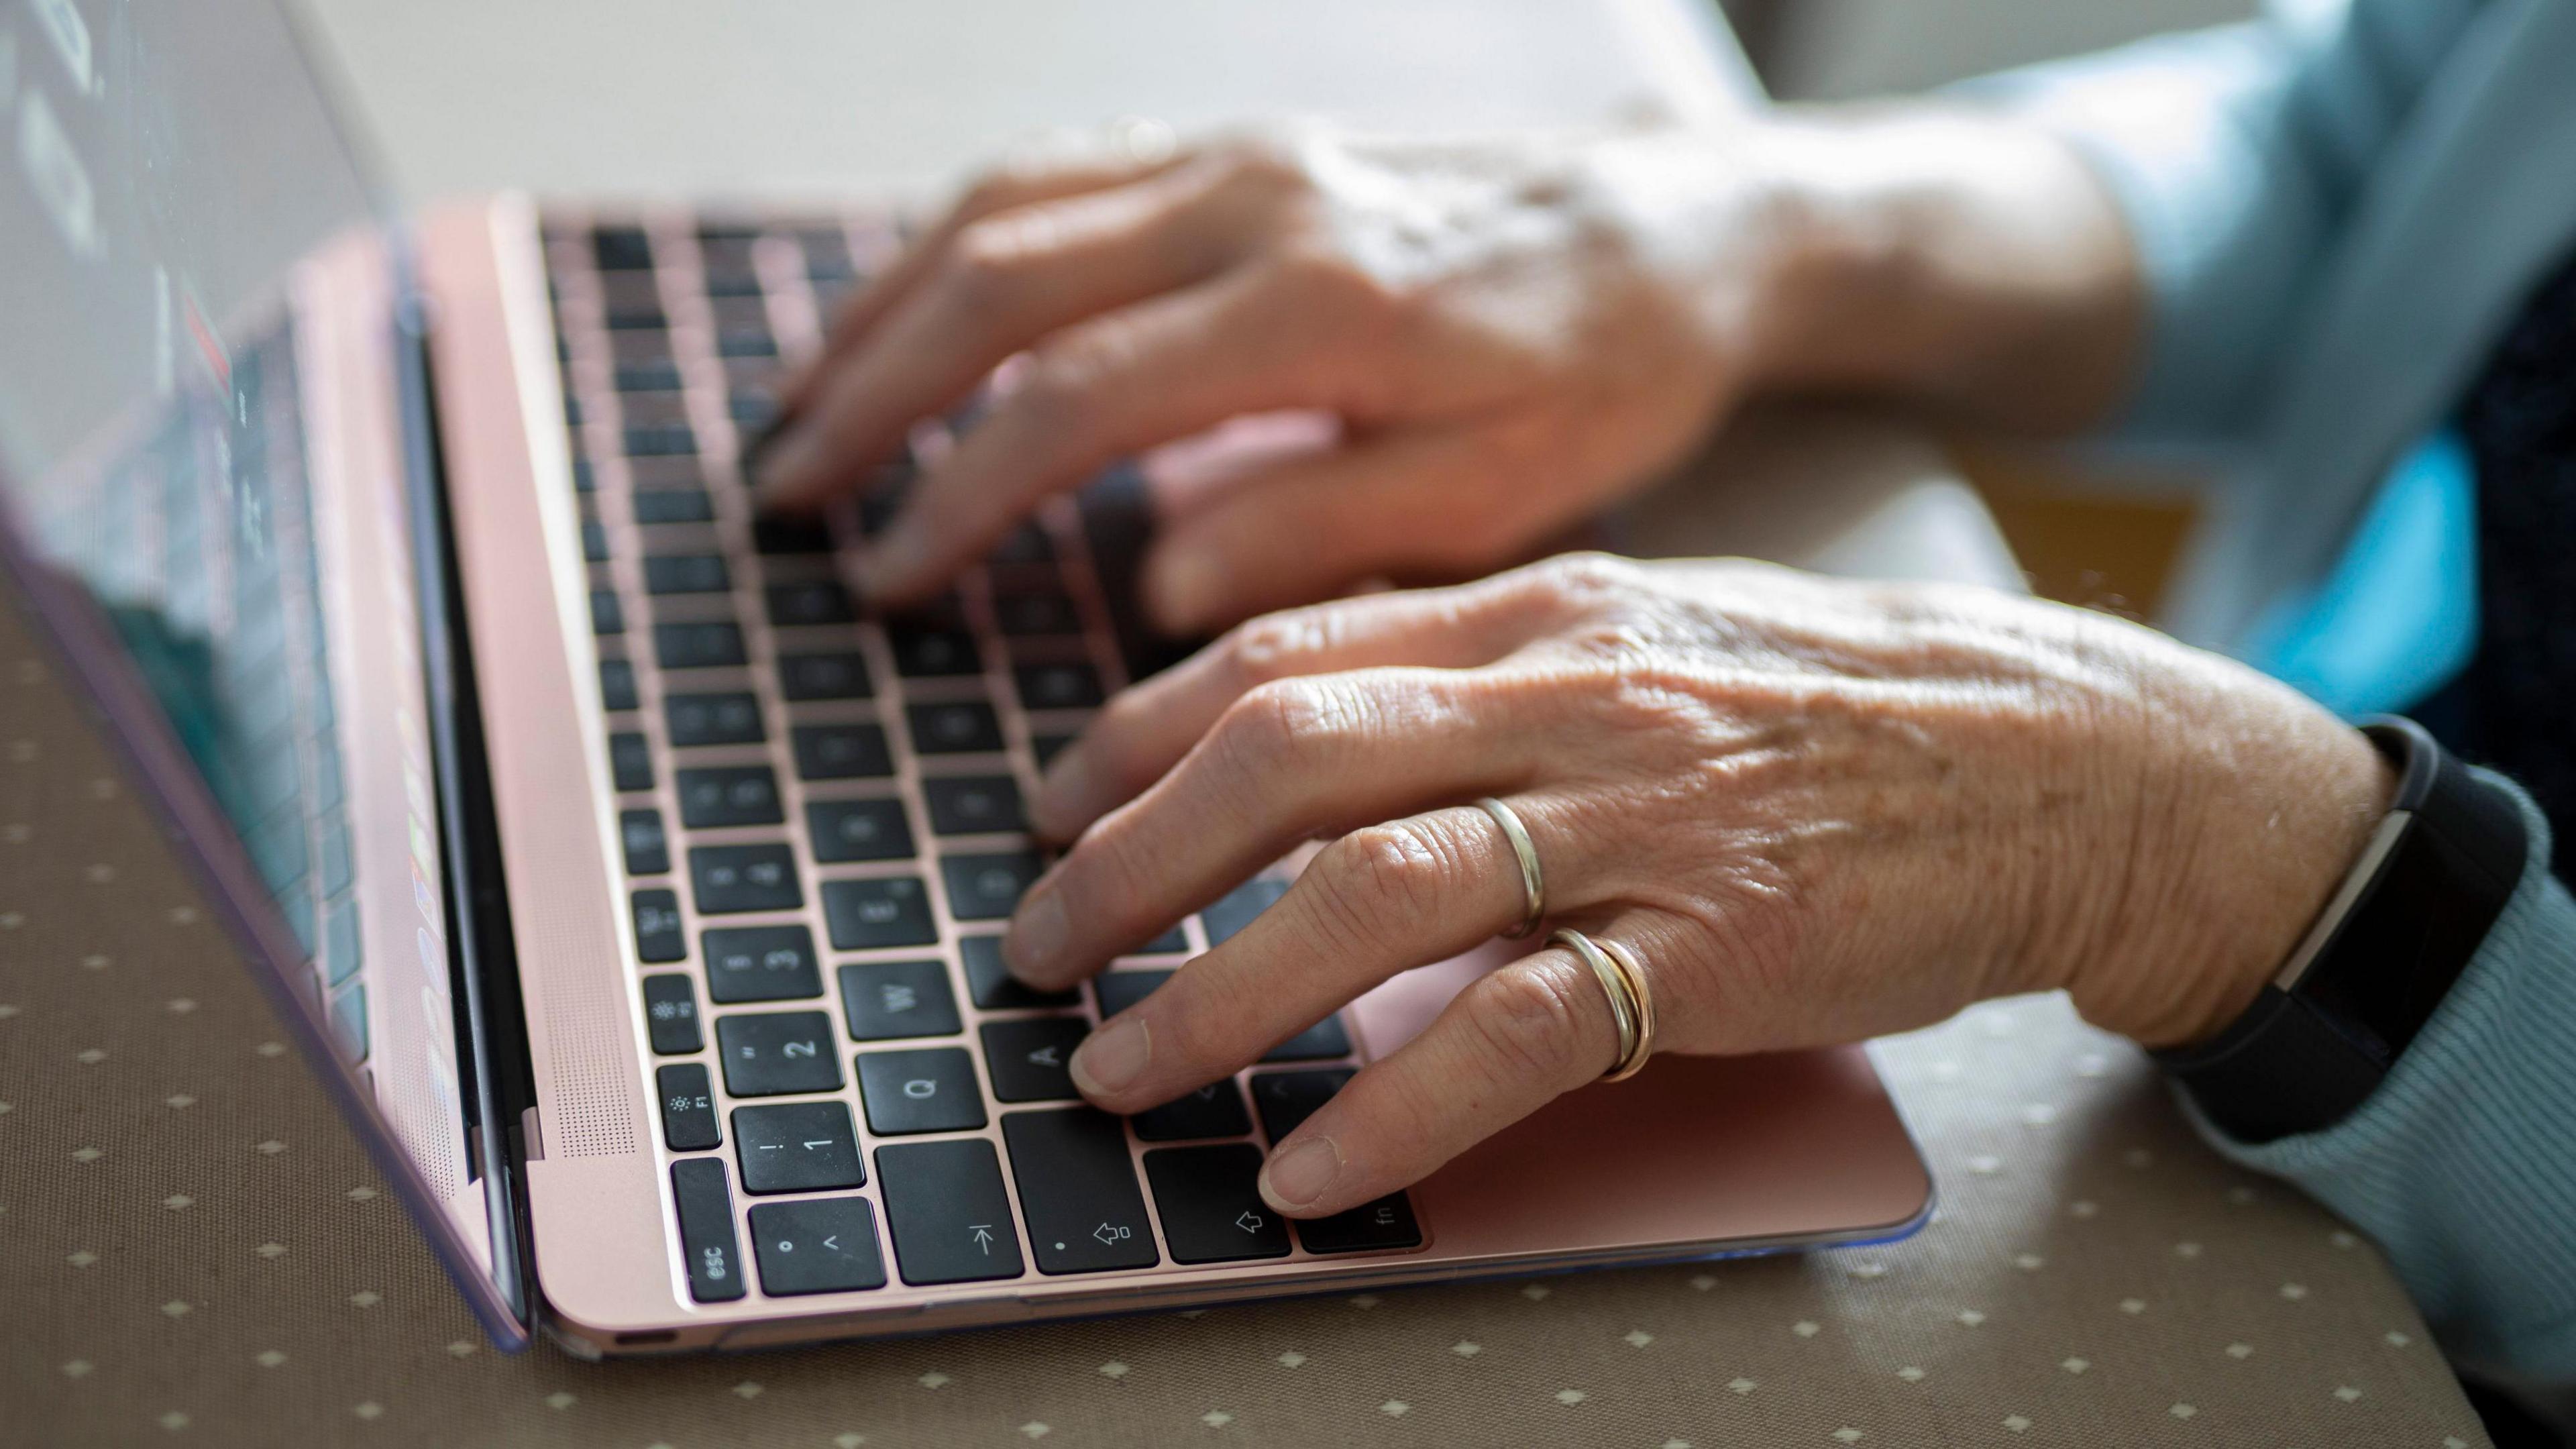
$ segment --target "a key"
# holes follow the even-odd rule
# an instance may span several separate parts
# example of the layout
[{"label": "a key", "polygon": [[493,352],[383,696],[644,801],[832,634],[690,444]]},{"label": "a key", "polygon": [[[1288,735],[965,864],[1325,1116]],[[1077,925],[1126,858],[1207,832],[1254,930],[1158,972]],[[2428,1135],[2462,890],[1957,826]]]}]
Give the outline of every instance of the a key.
[{"label": "a key", "polygon": [[979,1028],[986,1062],[998,1100],[1013,1103],[1076,1099],[1080,1096],[1070,1080],[1066,1063],[1089,1030],[1088,1023],[1078,1017],[1035,1017],[986,1022]]},{"label": "a key", "polygon": [[1354,1074],[1349,1068],[1258,1073],[1249,1078],[1254,1104],[1260,1115],[1264,1133],[1275,1146],[1340,1090]]},{"label": "a key", "polygon": [[634,876],[666,874],[670,869],[670,858],[661,818],[657,810],[646,808],[625,810],[620,814],[620,837],[627,873]]},{"label": "a key", "polygon": [[1021,797],[1016,784],[1010,776],[926,777],[921,784],[935,834],[958,835],[1022,831],[1025,827]]},{"label": "a key", "polygon": [[764,844],[694,847],[688,852],[694,899],[701,915],[725,914],[751,911],[793,909],[803,904],[791,850],[784,844]]},{"label": "a key", "polygon": [[989,1140],[968,1140],[880,1146],[875,1153],[878,1180],[900,1276],[909,1284],[928,1285],[1013,1278],[1024,1272],[1018,1236],[996,1153]]},{"label": "a key", "polygon": [[1411,1248],[1420,1246],[1423,1238],[1406,1193],[1398,1192],[1331,1216],[1297,1222],[1298,1237],[1309,1252],[1320,1254]]},{"label": "a key", "polygon": [[991,705],[978,700],[908,705],[906,714],[916,752],[923,754],[997,752],[1003,748],[1003,737],[999,720]]},{"label": "a key", "polygon": [[924,884],[915,876],[872,879],[825,881],[821,888],[831,942],[837,950],[854,950],[929,945],[938,940]]},{"label": "a key", "polygon": [[887,638],[895,658],[897,673],[907,677],[938,677],[976,674],[982,671],[982,662],[971,633],[917,621],[897,620],[886,624]]},{"label": "a key", "polygon": [[1007,1113],[1001,1121],[1038,1269],[1051,1275],[1152,1267],[1160,1261],[1119,1119],[1087,1107]]},{"label": "a key", "polygon": [[1166,1240],[1175,1262],[1190,1264],[1284,1257],[1291,1251],[1286,1223],[1259,1197],[1256,1182],[1264,1157],[1251,1144],[1233,1143],[1148,1151],[1143,1159]]},{"label": "a key", "polygon": [[750,1212],[750,1228],[763,1291],[774,1297],[883,1288],[888,1281],[876,1237],[873,1212],[866,1198],[842,1197],[755,1205]]},{"label": "a key", "polygon": [[729,621],[691,621],[654,624],[653,633],[656,660],[663,670],[676,670],[743,666],[748,656],[739,624]]},{"label": "a key", "polygon": [[860,1053],[856,1058],[860,1089],[870,1131],[882,1137],[982,1128],[985,1118],[971,1057],[961,1048],[922,1048]]},{"label": "a key", "polygon": [[656,1055],[683,1055],[703,1050],[704,1042],[690,978],[680,974],[656,974],[642,978],[650,1043]]},{"label": "a key", "polygon": [[805,810],[815,858],[823,864],[910,858],[915,850],[901,799],[885,798],[810,801]]},{"label": "a key", "polygon": [[865,1174],[847,1106],[836,1100],[736,1107],[732,1114],[734,1147],[745,1192],[755,1194],[814,1191],[863,1186]]},{"label": "a key", "polygon": [[892,775],[892,763],[884,731],[874,723],[797,726],[791,732],[799,779],[816,780],[883,777]]},{"label": "a key", "polygon": [[717,1018],[717,1038],[729,1095],[739,1097],[804,1094],[835,1091],[842,1085],[836,1046],[828,1018],[820,1012],[791,1012],[787,1013],[722,1015]]},{"label": "a key", "polygon": [[1165,1104],[1134,1114],[1130,1120],[1140,1140],[1158,1142],[1241,1136],[1250,1132],[1250,1122],[1240,1090],[1231,1077],[1207,1084]]},{"label": "a key", "polygon": [[1019,665],[1014,671],[1014,677],[1024,709],[1035,710],[1091,708],[1103,703],[1103,688],[1097,672],[1087,663],[1040,663]]},{"label": "a key", "polygon": [[623,658],[610,657],[599,660],[600,682],[603,708],[610,711],[630,711],[640,707],[636,679],[631,662]]},{"label": "a key", "polygon": [[1009,917],[1023,893],[1043,869],[1034,851],[1024,851],[942,856],[941,868],[952,915],[961,920],[993,920]]},{"label": "a key", "polygon": [[786,654],[779,659],[780,685],[784,698],[798,702],[870,698],[872,687],[863,655],[856,651]]},{"label": "a key", "polygon": [[636,489],[629,497],[636,522],[643,525],[683,524],[712,522],[714,515],[710,495],[702,489],[686,488]]},{"label": "a key", "polygon": [[730,576],[723,556],[709,554],[647,556],[643,561],[647,593],[657,596],[679,594],[721,592],[730,589]]},{"label": "a key", "polygon": [[847,1027],[852,1040],[865,1041],[951,1035],[961,1030],[960,1019],[944,965],[937,960],[911,960],[840,966],[838,974]]},{"label": "a key", "polygon": [[687,1266],[691,1295],[698,1302],[734,1301],[746,1295],[727,1174],[719,1158],[694,1158],[673,1162],[671,1172],[683,1254]]},{"label": "a key", "polygon": [[746,691],[666,696],[664,704],[666,731],[672,746],[689,747],[762,742],[766,737],[756,697]]},{"label": "a key", "polygon": [[839,583],[829,580],[810,580],[802,582],[769,585],[765,592],[768,614],[773,625],[779,627],[797,627],[851,623],[856,619],[856,610],[848,593]]},{"label": "a key", "polygon": [[621,731],[612,734],[609,739],[613,784],[621,792],[650,790],[654,784],[653,759],[649,744],[641,732]]},{"label": "a key", "polygon": [[675,772],[675,791],[679,799],[683,824],[692,829],[702,829],[777,824],[784,822],[775,778],[768,765],[685,768]]},{"label": "a key", "polygon": [[1211,947],[1230,939],[1287,892],[1290,882],[1268,877],[1255,877],[1203,909],[1201,917]]},{"label": "a key", "polygon": [[803,924],[708,930],[702,933],[701,943],[711,997],[718,1004],[814,998],[822,993],[821,981],[810,934]]},{"label": "a key", "polygon": [[721,1146],[721,1132],[707,1067],[693,1062],[660,1067],[655,1075],[666,1146],[673,1152],[706,1150]]},{"label": "a key", "polygon": [[634,931],[637,939],[639,959],[647,963],[679,962],[686,957],[686,946],[677,894],[668,888],[634,891],[631,901]]},{"label": "a key", "polygon": [[973,1004],[984,1011],[1072,1005],[1079,999],[1073,990],[1041,992],[1028,987],[1009,975],[1000,951],[1001,937],[994,935],[968,935],[958,941]]}]

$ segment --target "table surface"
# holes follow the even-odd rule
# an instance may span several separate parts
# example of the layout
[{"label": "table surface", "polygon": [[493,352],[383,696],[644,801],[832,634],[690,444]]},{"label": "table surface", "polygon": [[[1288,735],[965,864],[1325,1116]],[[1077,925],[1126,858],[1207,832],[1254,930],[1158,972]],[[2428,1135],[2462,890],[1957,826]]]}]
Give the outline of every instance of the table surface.
[{"label": "table surface", "polygon": [[[311,1077],[18,617],[0,609],[0,1275],[15,1316],[0,1353],[0,1442],[711,1445],[1729,1443],[2485,1444],[2422,1323],[2373,1249],[2290,1188],[2231,1169],[2192,1137],[2135,1049],[2083,1026],[2058,997],[1998,1002],[1874,1049],[1940,1183],[1934,1223],[1906,1242],[1827,1253],[1481,1284],[738,1357],[590,1366],[551,1350],[495,1355]],[[371,112],[400,188],[413,197],[516,184],[599,192],[777,194],[920,186],[1038,125],[1144,111],[1186,127],[1254,111],[1305,110],[1390,127],[1577,121],[1615,112],[1715,115],[1742,72],[1681,1],[1209,7],[1200,0],[950,0],[938,6],[770,5],[759,30],[681,0],[321,1],[321,31]],[[1919,441],[1867,421],[1777,418],[1721,445],[1697,472],[1703,485],[1646,504],[1644,536],[1684,519],[1713,547],[1789,557],[1844,571],[2009,579],[2009,562],[1978,507]],[[1784,474],[1806,484],[1800,511],[1748,507]]]}]

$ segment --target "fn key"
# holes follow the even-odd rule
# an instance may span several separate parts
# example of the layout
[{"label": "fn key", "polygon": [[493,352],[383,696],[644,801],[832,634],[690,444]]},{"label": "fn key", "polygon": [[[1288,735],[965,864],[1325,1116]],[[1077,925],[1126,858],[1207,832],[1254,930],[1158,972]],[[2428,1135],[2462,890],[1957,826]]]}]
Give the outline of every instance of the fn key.
[{"label": "fn key", "polygon": [[699,1302],[733,1301],[746,1296],[739,1247],[724,1164],[716,1158],[691,1158],[672,1163],[671,1174],[692,1298]]}]

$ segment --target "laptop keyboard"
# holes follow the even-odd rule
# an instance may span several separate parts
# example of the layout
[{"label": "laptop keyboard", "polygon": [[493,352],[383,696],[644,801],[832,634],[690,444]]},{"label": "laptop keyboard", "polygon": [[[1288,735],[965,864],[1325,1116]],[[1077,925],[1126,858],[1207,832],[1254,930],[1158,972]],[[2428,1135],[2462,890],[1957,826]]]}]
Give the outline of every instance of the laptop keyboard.
[{"label": "laptop keyboard", "polygon": [[880,525],[974,410],[918,428],[908,451],[828,523],[754,518],[734,457],[774,415],[778,356],[813,342],[835,303],[895,242],[885,224],[584,223],[558,217],[544,231],[609,759],[661,1131],[692,1297],[703,1303],[961,1283],[1417,1248],[1424,1238],[1403,1193],[1293,1230],[1260,1202],[1254,1185],[1264,1152],[1350,1078],[1354,1042],[1337,1016],[1281,1044],[1258,1069],[1124,1120],[1079,1103],[1065,1064],[1086,1032],[1276,902],[1286,882],[1256,878],[1074,992],[1030,991],[1001,967],[1000,930],[1044,862],[1025,830],[1023,802],[1039,771],[1120,683],[1171,663],[1180,651],[1142,626],[1130,586],[1148,534],[1141,480],[1122,469],[1019,529],[940,601],[899,618],[873,614],[841,582],[836,551]]}]

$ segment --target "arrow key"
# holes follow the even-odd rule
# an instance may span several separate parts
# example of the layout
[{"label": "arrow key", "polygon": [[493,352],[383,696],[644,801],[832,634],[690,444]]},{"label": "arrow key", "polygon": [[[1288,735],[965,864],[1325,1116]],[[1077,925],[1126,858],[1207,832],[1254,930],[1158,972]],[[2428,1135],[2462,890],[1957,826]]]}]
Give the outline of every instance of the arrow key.
[{"label": "arrow key", "polygon": [[847,1197],[758,1204],[750,1210],[750,1229],[763,1290],[772,1297],[881,1288],[887,1281],[870,1205],[865,1198]]},{"label": "arrow key", "polygon": [[982,1044],[997,1098],[1012,1103],[1076,1099],[1078,1095],[1070,1079],[1067,1062],[1090,1028],[1084,1020],[1071,1017],[1041,1017],[987,1022],[981,1028]]},{"label": "arrow key", "polygon": [[1260,1199],[1255,1183],[1264,1158],[1259,1149],[1245,1142],[1205,1146],[1157,1149],[1144,1153],[1144,1165],[1161,1218],[1165,1240],[1176,1263],[1193,1264],[1286,1256],[1290,1250],[1287,1224]]}]

